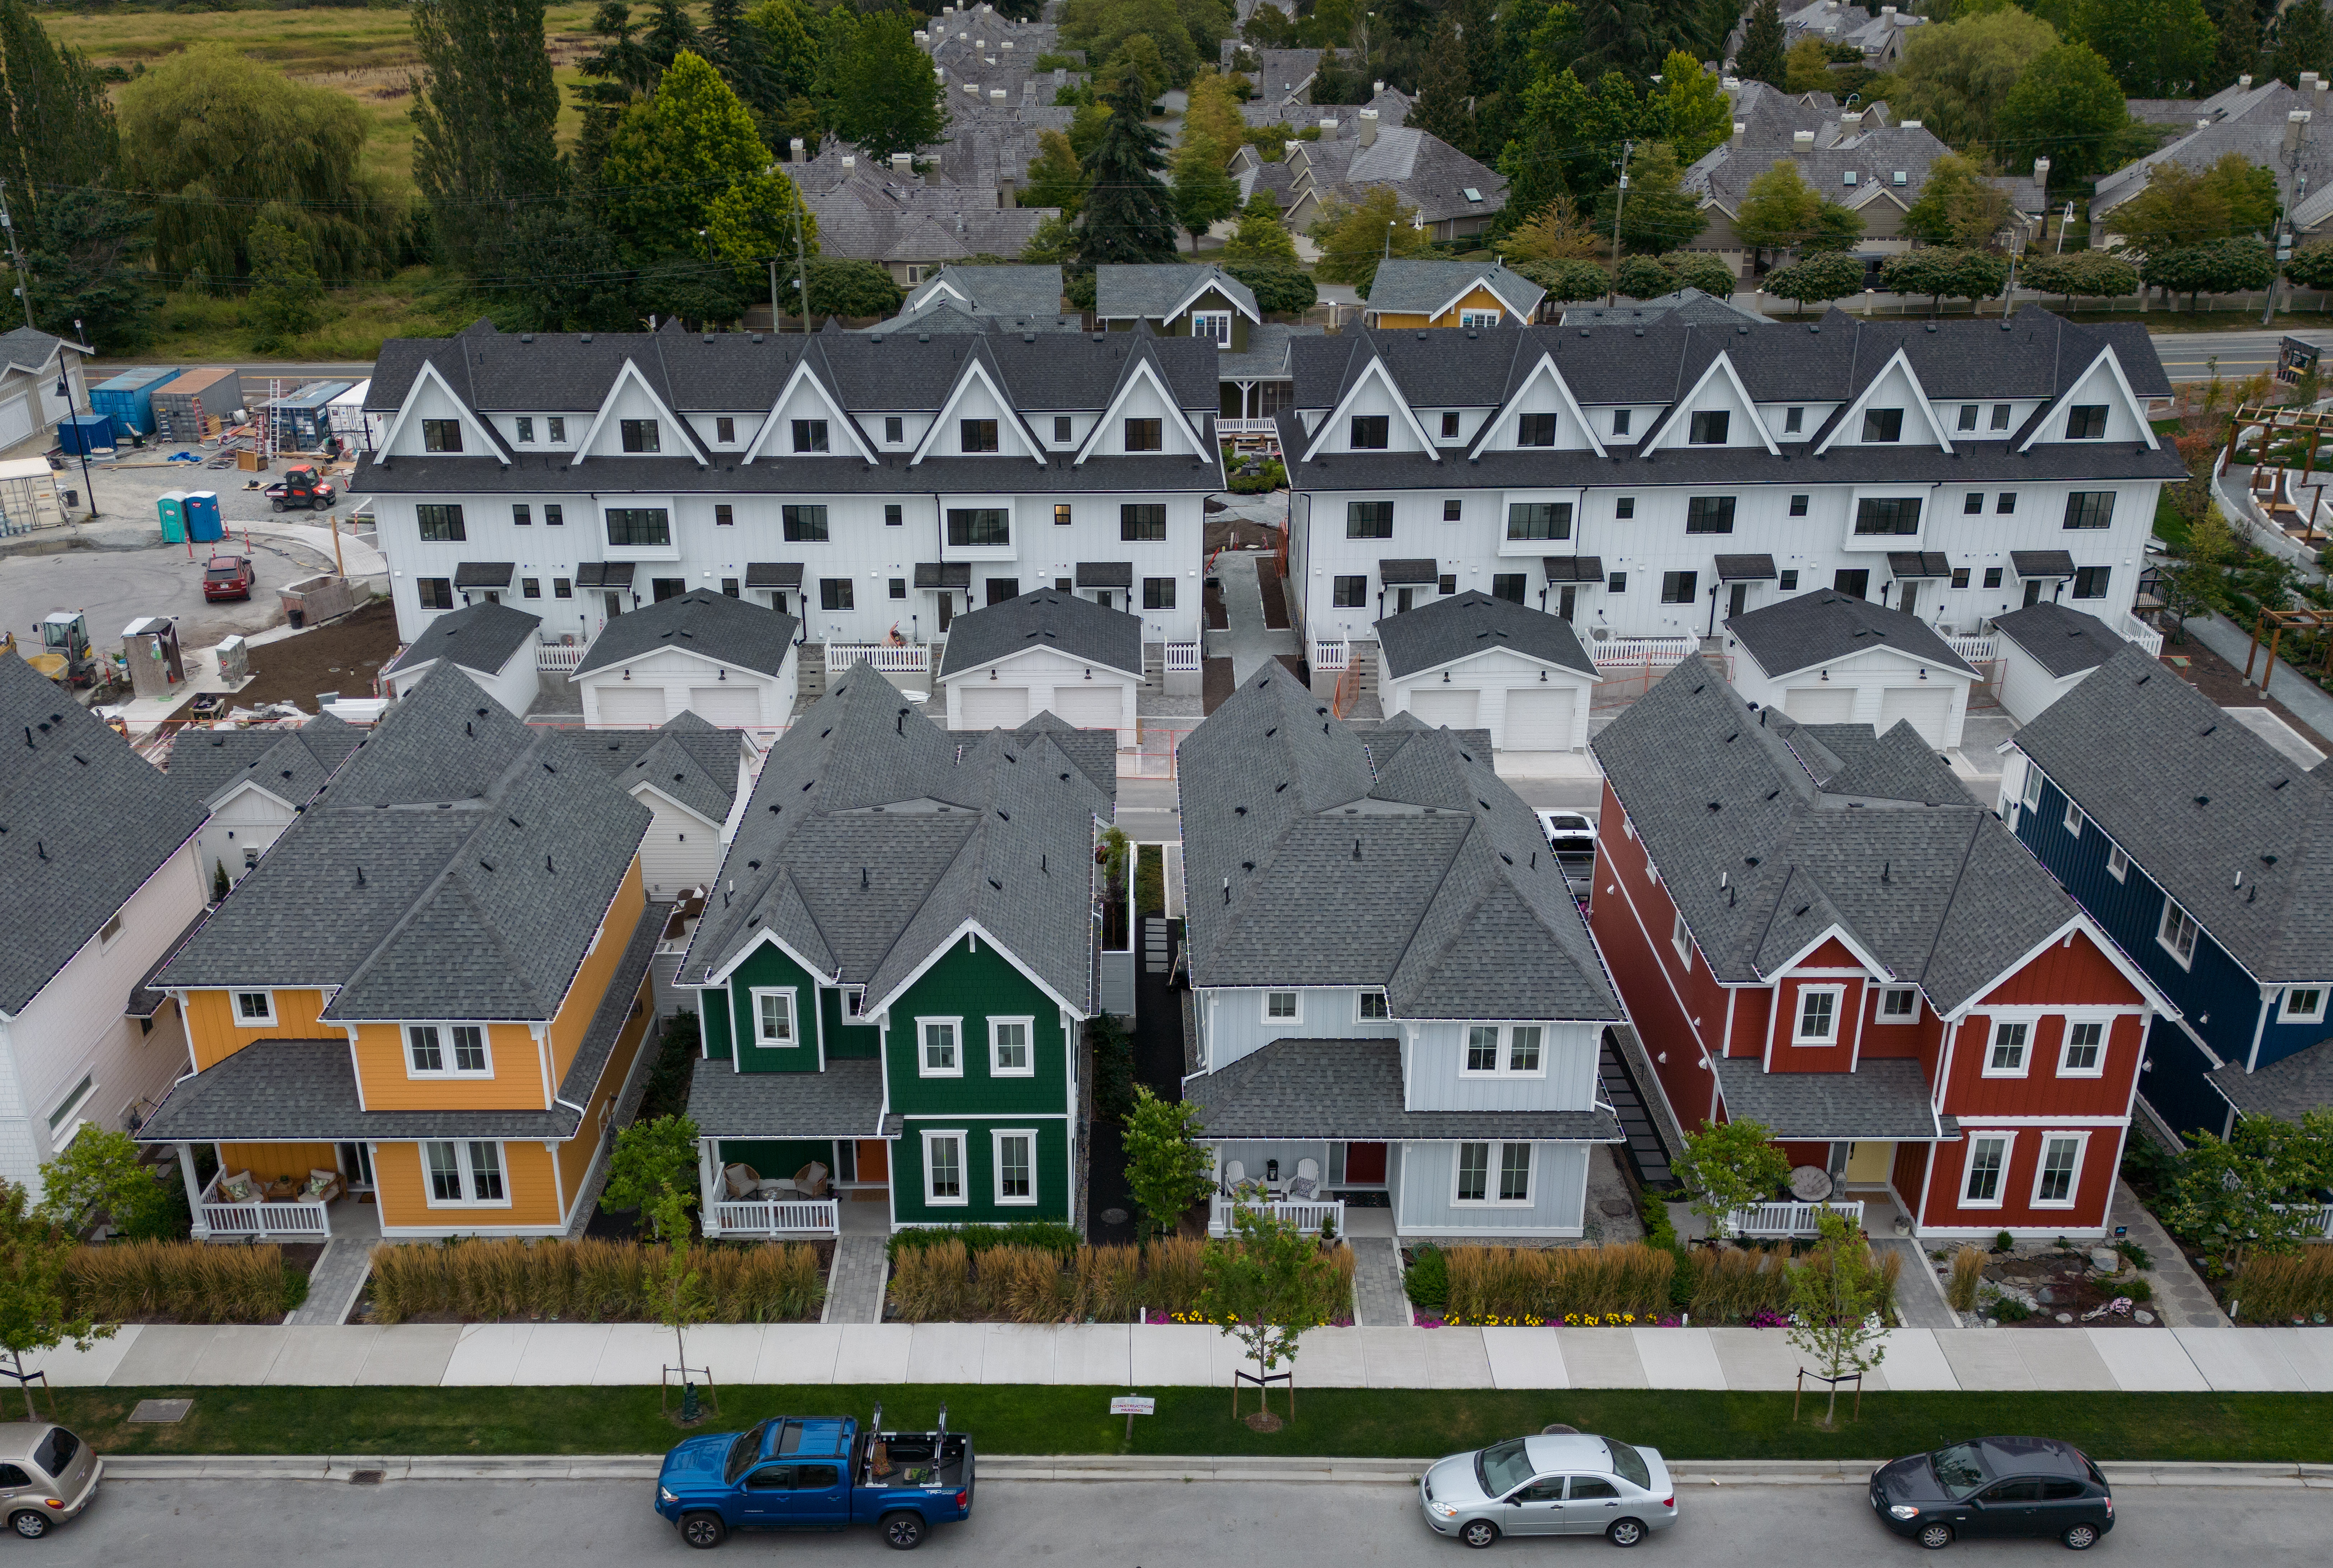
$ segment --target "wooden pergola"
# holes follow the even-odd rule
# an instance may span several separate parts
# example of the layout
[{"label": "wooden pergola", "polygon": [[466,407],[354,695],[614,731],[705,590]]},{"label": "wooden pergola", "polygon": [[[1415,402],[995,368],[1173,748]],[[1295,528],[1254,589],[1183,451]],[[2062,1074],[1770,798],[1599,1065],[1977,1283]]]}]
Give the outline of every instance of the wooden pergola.
[{"label": "wooden pergola", "polygon": [[[2267,655],[2260,678],[2260,691],[2265,698],[2277,657],[2281,636],[2284,630],[2333,632],[2333,611],[2312,608],[2274,609],[2263,608],[2257,615],[2243,673],[2244,681],[2251,682],[2253,662],[2266,633]],[[2328,637],[2317,674],[2333,673],[2333,637]]]},{"label": "wooden pergola", "polygon": [[[2286,488],[2281,482],[2290,465],[2267,462],[2268,446],[2278,432],[2288,431],[2307,435],[2308,445],[2300,470],[2299,485],[2309,485],[2321,442],[2333,431],[2333,414],[2270,405],[2241,405],[2232,412],[2225,449],[2226,461],[2232,464],[2243,436],[2254,431],[2261,431],[2260,461],[2254,467],[2251,488],[2256,497],[2265,496],[2261,509],[2273,517],[2276,494]],[[2315,481],[2316,496],[2302,524],[2303,541],[2315,543],[2319,536],[2313,524],[2326,482]]]}]

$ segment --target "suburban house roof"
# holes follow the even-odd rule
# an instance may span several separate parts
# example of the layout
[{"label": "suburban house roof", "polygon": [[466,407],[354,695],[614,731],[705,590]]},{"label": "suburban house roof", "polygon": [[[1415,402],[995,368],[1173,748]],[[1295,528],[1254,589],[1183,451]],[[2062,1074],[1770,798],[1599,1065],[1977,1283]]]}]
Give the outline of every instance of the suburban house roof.
[{"label": "suburban house roof", "polygon": [[772,746],[720,872],[724,896],[702,919],[680,967],[678,984],[705,986],[764,939],[775,941],[825,980],[866,987],[869,1008],[882,1006],[940,951],[974,924],[1067,1005],[1083,1014],[1093,1008],[1093,847],[1096,819],[1112,814],[1115,786],[1082,772],[1045,728],[960,741],[942,730],[861,659]]},{"label": "suburban house roof", "polygon": [[1247,348],[1244,351],[1218,349],[1218,375],[1224,382],[1288,379],[1291,374],[1288,360],[1288,344],[1292,338],[1325,336],[1325,327],[1263,321],[1250,326]]},{"label": "suburban house roof", "polygon": [[383,675],[413,672],[438,659],[448,659],[456,665],[488,675],[497,674],[518,650],[535,639],[542,618],[503,603],[482,601],[436,617],[417,638],[382,669]]},{"label": "suburban house roof", "polygon": [[1764,985],[1834,932],[1895,983],[1918,985],[1940,1014],[1953,1015],[2054,934],[2085,917],[2054,879],[1990,812],[1981,808],[1905,721],[1880,736],[1861,725],[1800,726],[1772,708],[1755,713],[1700,655],[1690,655],[1589,743],[1713,974],[1725,985]]},{"label": "suburban house roof", "polygon": [[653,731],[591,731],[571,738],[577,752],[600,769],[629,793],[646,784],[714,824],[725,823],[734,804],[741,770],[741,742],[735,731],[717,728],[693,711],[686,709]]},{"label": "suburban house roof", "polygon": [[1447,311],[1479,285],[1498,298],[1511,316],[1528,320],[1545,295],[1545,289],[1495,259],[1486,263],[1403,258],[1381,260],[1368,286],[1366,307],[1371,311],[1433,315]]},{"label": "suburban house roof", "polygon": [[1415,610],[1387,617],[1376,623],[1382,666],[1387,674],[1400,678],[1497,649],[1598,677],[1597,668],[1570,623],[1563,618],[1474,590],[1436,599]]},{"label": "suburban house roof", "polygon": [[184,783],[206,807],[213,807],[248,783],[295,808],[305,806],[362,741],[365,732],[327,712],[293,728],[181,730],[170,748],[166,765],[169,776]]},{"label": "suburban house roof", "polygon": [[795,617],[706,588],[696,588],[611,618],[593,640],[573,674],[576,679],[664,651],[679,651],[710,661],[773,677],[782,672],[801,624]]},{"label": "suburban house roof", "polygon": [[1725,630],[1749,652],[1770,677],[1778,678],[1880,648],[1977,679],[1979,674],[1919,617],[1837,590],[1819,588],[1724,620]]},{"label": "suburban house roof", "polygon": [[562,731],[531,730],[456,671],[441,667],[425,675],[157,978],[168,989],[233,986],[338,989],[322,1016],[330,1022],[435,1018],[542,1021],[555,1017],[646,833],[650,813],[581,758]]},{"label": "suburban house roof", "polygon": [[29,327],[16,327],[0,334],[0,363],[16,367],[36,373],[45,369],[53,361],[61,349],[69,348],[84,357],[94,352],[91,347]]},{"label": "suburban house roof", "polygon": [[821,1072],[770,1073],[706,1071],[692,1075],[687,1111],[701,1136],[762,1139],[869,1138],[884,1135],[885,1084],[882,1060],[873,1057],[829,1057]]},{"label": "suburban house roof", "polygon": [[939,674],[943,679],[965,674],[1020,653],[1041,647],[1140,677],[1143,673],[1141,618],[1070,594],[1044,588],[955,617],[950,625]]},{"label": "suburban house roof", "polygon": [[1384,986],[1394,1017],[1618,1020],[1622,1010],[1531,810],[1493,771],[1489,751],[1402,713],[1366,735],[1337,720],[1287,671],[1273,665],[1256,674],[1190,734],[1177,755],[1193,986]]},{"label": "suburban house roof", "polygon": [[1759,1059],[1747,1056],[1713,1057],[1729,1119],[1757,1122],[1776,1139],[1939,1141],[1956,1129],[1956,1119],[1938,1116],[1921,1064],[1917,1059],[1865,1056],[1852,1072],[1767,1072]]},{"label": "suburban house roof", "polygon": [[951,264],[909,291],[902,310],[909,312],[933,301],[945,299],[957,301],[957,308],[976,315],[1028,316],[1058,316],[1064,303],[1062,273],[1061,266],[1027,264],[993,265]]},{"label": "suburban house roof", "polygon": [[2094,668],[2130,644],[2096,617],[2053,600],[2040,600],[2032,605],[1992,617],[1993,627],[2035,660],[2052,676],[2062,677]]},{"label": "suburban house roof", "polygon": [[1085,330],[1082,316],[1060,314],[1031,315],[993,314],[969,310],[953,297],[941,293],[929,296],[921,303],[907,307],[898,315],[859,330],[875,334],[907,333],[922,335],[984,333],[994,330],[1077,333]]},{"label": "suburban house roof", "polygon": [[1184,1098],[1201,1107],[1201,1123],[1209,1139],[1311,1138],[1375,1142],[1498,1138],[1615,1143],[1625,1137],[1613,1110],[1600,1105],[1586,1110],[1483,1109],[1459,1111],[1407,1110],[1400,1042],[1391,1038],[1282,1038],[1272,1042],[1219,1069],[1185,1079]]},{"label": "suburban house roof", "polygon": [[1746,324],[1761,328],[1778,327],[1780,323],[1760,312],[1739,307],[1691,286],[1647,299],[1608,305],[1594,303],[1566,305],[1559,324],[1568,327],[1635,325],[1669,315],[1688,325],[1725,328]]},{"label": "suburban house roof", "polygon": [[913,177],[895,177],[888,167],[855,148],[835,142],[812,160],[787,167],[817,222],[820,252],[826,256],[888,263],[954,262],[979,254],[1018,254],[1041,224],[1059,208],[1003,207],[994,182],[930,184]]},{"label": "suburban house roof", "polygon": [[[2182,119],[2187,132],[2156,149],[2098,177],[2089,208],[2094,222],[2102,220],[2145,188],[2155,166],[2173,163],[2198,176],[2232,152],[2253,165],[2276,168],[2287,181],[2305,176],[2308,194],[2294,206],[2293,222],[2304,231],[2316,227],[2333,209],[2324,198],[2328,177],[2333,177],[2333,148],[2317,125],[2309,126],[2293,154],[2283,150],[2292,112],[2308,110],[2321,119],[2326,106],[2319,93],[2303,91],[2269,76],[2248,89],[2233,85],[2196,106],[2193,115]],[[2196,127],[2199,119],[2212,123]]]},{"label": "suburban house roof", "polygon": [[2167,668],[2134,646],[2117,650],[2094,673],[2016,733],[2012,742],[2255,980],[2271,984],[2323,981],[2333,968],[2333,778],[2304,770]]},{"label": "suburban house roof", "polygon": [[1299,144],[1315,191],[1358,202],[1377,187],[1392,187],[1402,206],[1416,207],[1419,221],[1429,224],[1472,216],[1494,217],[1503,207],[1508,184],[1504,177],[1429,133],[1413,126],[1380,124],[1373,139],[1365,143],[1366,127],[1359,133]]},{"label": "suburban house roof", "polygon": [[2267,1116],[2297,1124],[2309,1114],[2333,1105],[2333,1040],[2328,1038],[2248,1073],[2242,1060],[2232,1060],[2205,1073],[2207,1081],[2241,1114]]},{"label": "suburban house roof", "polygon": [[0,655],[0,733],[10,741],[0,751],[0,1016],[17,1014],[202,825],[206,814],[204,801],[182,780],[168,777],[134,752],[129,742],[17,655]]},{"label": "suburban house roof", "polygon": [[1253,320],[1262,319],[1253,290],[1216,264],[1195,266],[1176,263],[1106,264],[1096,267],[1096,316],[1104,320],[1135,319],[1163,321],[1177,314],[1210,288],[1219,292]]}]

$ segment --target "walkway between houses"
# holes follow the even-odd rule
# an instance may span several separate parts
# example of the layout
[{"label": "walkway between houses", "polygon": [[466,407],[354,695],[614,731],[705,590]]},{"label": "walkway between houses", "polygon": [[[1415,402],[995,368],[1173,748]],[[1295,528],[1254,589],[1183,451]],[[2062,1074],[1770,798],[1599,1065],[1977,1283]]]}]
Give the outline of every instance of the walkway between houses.
[{"label": "walkway between houses", "polygon": [[[58,1386],[173,1388],[223,1386],[654,1386],[674,1354],[670,1332],[653,1324],[519,1324],[302,1326],[129,1325],[84,1353],[63,1348],[29,1357]],[[1239,1355],[1234,1341],[1206,1326],[830,1324],[703,1325],[687,1333],[688,1358],[726,1385],[1022,1384],[1227,1387]],[[1303,1334],[1297,1373],[1306,1387],[1492,1388],[1652,1388],[1789,1391],[1802,1360],[1781,1331],[1752,1329],[1350,1327]],[[2045,1328],[1893,1330],[1872,1391],[2333,1391],[2333,1328]]]},{"label": "walkway between houses", "polygon": [[[1368,1328],[1407,1327],[1414,1321],[1406,1292],[1397,1241],[1391,1234],[1391,1209],[1346,1209],[1349,1243],[1355,1256],[1354,1304],[1356,1324]],[[1384,1234],[1367,1234],[1371,1229],[1383,1230]]]},{"label": "walkway between houses", "polygon": [[381,1240],[379,1206],[344,1200],[332,1205],[330,1215],[333,1235],[310,1274],[308,1296],[285,1322],[293,1326],[338,1325],[345,1322],[369,1278],[371,1249]]},{"label": "walkway between houses", "polygon": [[1299,653],[1296,634],[1291,630],[1267,628],[1256,571],[1257,552],[1226,551],[1218,557],[1215,570],[1223,586],[1229,628],[1205,633],[1207,655],[1232,658],[1234,681],[1242,685],[1279,655]]},{"label": "walkway between houses", "polygon": [[[888,1276],[888,1204],[841,1204],[842,1225],[830,1271],[824,1322],[832,1324],[869,1324],[879,1323]],[[853,1226],[854,1210],[866,1209],[870,1224]]]},{"label": "walkway between houses", "polygon": [[[2269,684],[2269,695],[2284,706],[2317,733],[2304,738],[2333,744],[2333,696],[2280,655]],[[2251,633],[2217,613],[2186,622],[2187,632],[2242,673],[2251,644]],[[2252,663],[2255,684],[2260,678],[2266,645]],[[2166,647],[2166,653],[2176,653],[2175,645]]]},{"label": "walkway between houses", "polygon": [[[2172,1328],[2227,1326],[2230,1321],[2177,1244],[2126,1181],[2117,1180],[2111,1219],[2127,1228],[2130,1238],[2147,1253],[2151,1267],[2141,1273],[2155,1291],[2154,1308]],[[2144,1135],[2134,1127],[2132,1136]]]}]

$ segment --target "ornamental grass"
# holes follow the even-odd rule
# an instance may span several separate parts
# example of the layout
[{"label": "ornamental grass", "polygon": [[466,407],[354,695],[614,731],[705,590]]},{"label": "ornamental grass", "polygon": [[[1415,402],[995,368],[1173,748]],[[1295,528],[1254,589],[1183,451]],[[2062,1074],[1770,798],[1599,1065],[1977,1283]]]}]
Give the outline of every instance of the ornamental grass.
[{"label": "ornamental grass", "polygon": [[[1203,1286],[1205,1249],[1234,1243],[1170,1237],[1141,1246],[1079,1247],[1064,1257],[1049,1247],[996,1243],[975,1249],[952,1238],[929,1239],[894,1252],[888,1297],[891,1316],[905,1322],[1000,1321],[1035,1324],[1127,1321],[1144,1307],[1173,1316],[1195,1312]],[[1331,1319],[1349,1315],[1354,1260],[1349,1247],[1330,1249],[1337,1271],[1322,1312]]]},{"label": "ornamental grass", "polygon": [[1499,1322],[1533,1325],[1571,1318],[1655,1315],[1666,1307],[1675,1260],[1671,1253],[1638,1243],[1616,1243],[1591,1247],[1551,1248],[1470,1246],[1448,1248],[1443,1252],[1447,1276],[1445,1320],[1454,1323]]},{"label": "ornamental grass", "polygon": [[2227,1295],[2242,1322],[2254,1324],[2319,1320],[2333,1313],[2333,1246],[2314,1243],[2289,1252],[2251,1255],[2229,1284]]},{"label": "ornamental grass", "polygon": [[305,1293],[305,1276],[289,1267],[277,1245],[224,1245],[157,1239],[81,1247],[67,1265],[67,1287],[77,1308],[103,1322],[158,1318],[189,1324],[278,1324]]},{"label": "ornamental grass", "polygon": [[[374,1248],[370,1286],[372,1322],[388,1324],[421,1316],[466,1321],[542,1320],[656,1322],[656,1292],[668,1249],[631,1240],[466,1239],[437,1246],[381,1244]],[[825,1284],[815,1248],[798,1243],[692,1247],[692,1260],[712,1303],[712,1321],[763,1323],[815,1320],[822,1305]]]}]

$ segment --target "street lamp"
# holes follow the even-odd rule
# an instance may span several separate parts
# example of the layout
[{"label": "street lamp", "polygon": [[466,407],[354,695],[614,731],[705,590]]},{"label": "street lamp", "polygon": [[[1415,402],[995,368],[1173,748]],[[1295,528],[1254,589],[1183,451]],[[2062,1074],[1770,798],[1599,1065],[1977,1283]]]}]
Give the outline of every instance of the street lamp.
[{"label": "street lamp", "polygon": [[[83,431],[77,444],[84,482],[83,493],[88,511],[88,521],[94,521],[97,516],[87,449],[87,432]],[[72,397],[69,368],[61,353],[58,397],[67,403],[69,413],[77,415],[80,411]],[[86,342],[82,320],[74,319],[76,347]]]}]

